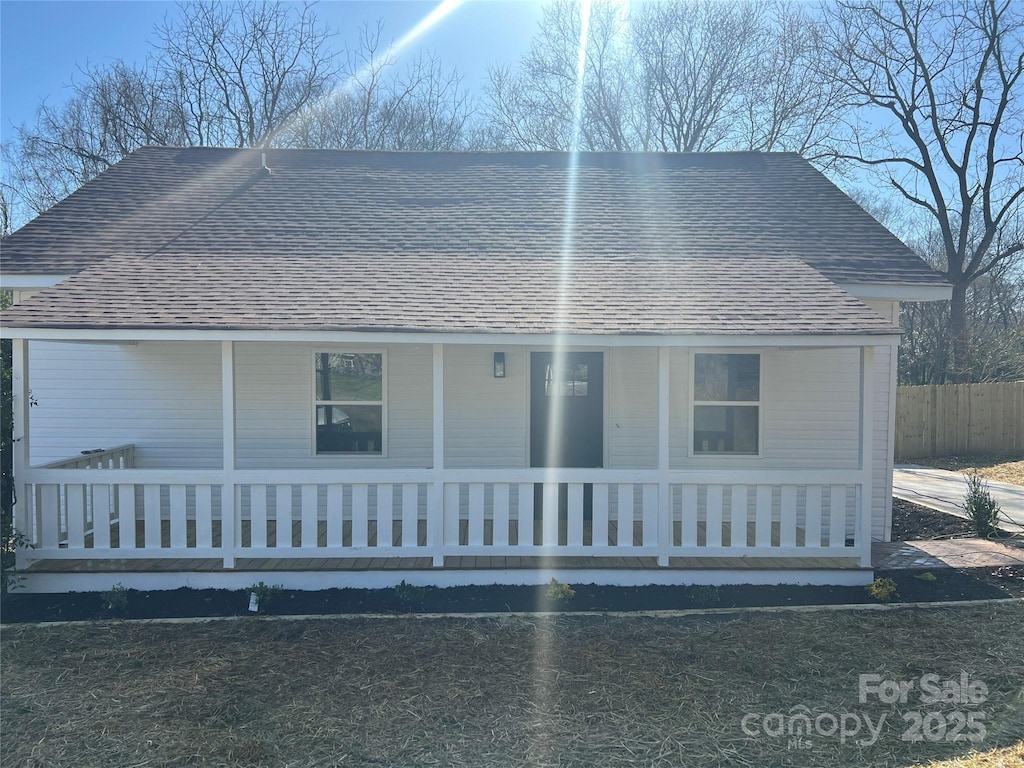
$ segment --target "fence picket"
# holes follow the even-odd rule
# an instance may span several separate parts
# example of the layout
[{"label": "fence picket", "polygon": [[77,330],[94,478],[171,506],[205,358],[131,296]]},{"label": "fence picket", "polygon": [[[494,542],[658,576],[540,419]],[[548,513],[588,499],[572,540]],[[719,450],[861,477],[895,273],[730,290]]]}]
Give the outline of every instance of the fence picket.
[{"label": "fence picket", "polygon": [[902,386],[897,391],[895,447],[897,461],[960,454],[979,454],[984,453],[1012,455],[1024,451],[1024,381],[950,385]]}]

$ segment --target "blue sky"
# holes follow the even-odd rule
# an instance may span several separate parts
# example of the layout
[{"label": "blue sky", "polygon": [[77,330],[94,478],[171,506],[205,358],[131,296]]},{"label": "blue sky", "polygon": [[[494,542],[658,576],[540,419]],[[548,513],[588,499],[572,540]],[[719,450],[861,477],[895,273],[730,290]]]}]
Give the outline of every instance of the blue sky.
[{"label": "blue sky", "polygon": [[[3,0],[0,4],[0,137],[6,142],[13,134],[12,127],[31,120],[36,108],[43,100],[57,106],[67,97],[67,86],[84,64],[103,65],[120,58],[130,62],[142,62],[154,37],[153,29],[168,14],[176,14],[175,3],[140,0],[83,0],[79,1]],[[484,82],[487,64],[514,62],[526,49],[541,17],[541,3],[527,0],[468,0],[421,38],[409,51],[434,50],[446,65],[458,67],[468,87],[476,88]],[[404,2],[328,0],[317,5],[316,12],[339,35],[334,39],[337,50],[354,40],[363,21],[374,25],[378,18],[385,19],[385,37],[397,39],[433,10],[437,3],[414,0]]]}]

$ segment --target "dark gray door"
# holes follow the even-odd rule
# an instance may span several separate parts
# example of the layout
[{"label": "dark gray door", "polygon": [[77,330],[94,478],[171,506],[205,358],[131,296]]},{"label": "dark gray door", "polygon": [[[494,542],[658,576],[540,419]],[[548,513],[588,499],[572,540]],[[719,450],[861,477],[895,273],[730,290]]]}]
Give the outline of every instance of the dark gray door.
[{"label": "dark gray door", "polygon": [[534,352],[531,356],[531,467],[601,467],[603,463],[603,352],[571,352],[559,355],[549,352]]}]

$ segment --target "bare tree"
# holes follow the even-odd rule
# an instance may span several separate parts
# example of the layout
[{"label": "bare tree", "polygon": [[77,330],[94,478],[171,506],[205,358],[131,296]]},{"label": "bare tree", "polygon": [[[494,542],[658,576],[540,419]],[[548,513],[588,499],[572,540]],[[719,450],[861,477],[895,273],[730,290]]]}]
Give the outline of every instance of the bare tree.
[{"label": "bare tree", "polygon": [[[618,4],[595,3],[590,10],[583,82],[583,105],[578,134],[581,149],[666,151],[677,152],[740,149],[801,151],[816,159],[829,156],[822,146],[839,120],[838,92],[819,77],[821,51],[816,22],[799,6],[784,3],[692,1],[675,0],[641,5],[629,15]],[[582,18],[580,5],[562,0],[549,6],[530,50],[517,67],[494,68],[490,74],[488,115],[503,143],[519,148],[566,149],[574,133],[574,109]]]},{"label": "bare tree", "polygon": [[318,22],[309,2],[300,6],[282,2],[217,3],[208,1],[179,4],[179,16],[166,21],[158,31],[161,42],[160,67],[177,90],[180,120],[191,145],[244,146],[263,146],[302,109],[322,98],[333,84],[336,75],[335,56],[329,46],[330,32]]},{"label": "bare tree", "polygon": [[848,114],[853,140],[841,157],[870,169],[921,214],[922,230],[934,226],[940,235],[942,271],[953,286],[950,316],[953,366],[957,380],[964,380],[970,373],[971,346],[968,301],[969,288],[977,280],[1015,259],[1024,249],[1022,211],[1024,192],[1024,106],[1020,101],[1024,63],[1024,13],[1012,0],[896,0],[890,3],[855,0],[838,0],[834,6],[825,6],[831,60],[827,71],[848,93],[859,109]]},{"label": "bare tree", "polygon": [[183,136],[159,78],[150,68],[133,68],[119,62],[109,67],[85,69],[73,85],[72,96],[58,108],[43,104],[37,111],[34,126],[23,125],[17,129],[17,143],[4,147],[4,179],[14,211],[39,213],[65,197],[82,184],[140,146],[151,143],[170,144],[181,143]]},{"label": "bare tree", "polygon": [[160,30],[162,42],[144,67],[132,67],[120,61],[103,68],[85,68],[73,85],[71,97],[57,108],[44,104],[38,109],[33,124],[19,127],[15,144],[4,146],[3,184],[15,223],[43,211],[134,150],[147,144],[252,146],[268,143],[287,121],[326,91],[335,78],[334,54],[328,47],[328,31],[319,25],[309,5],[249,2],[240,4],[180,3],[175,20],[166,20]]},{"label": "bare tree", "polygon": [[274,141],[285,146],[332,148],[450,150],[464,146],[466,133],[475,107],[456,70],[446,71],[434,55],[423,53],[401,68],[391,48],[382,44],[383,24],[379,21],[375,28],[363,27],[356,48],[348,53],[347,73],[328,96],[303,110]]},{"label": "bare tree", "polygon": [[[544,18],[528,52],[517,67],[492,67],[487,92],[489,103],[486,114],[500,143],[520,149],[560,150],[569,148],[575,129],[575,105],[578,74],[580,40],[584,24],[580,5],[569,0],[557,0],[544,10]],[[608,3],[594,3],[587,21],[587,45],[583,80],[584,94],[578,134],[581,150],[626,150],[640,148],[643,122],[636,97],[635,67],[631,66],[627,19],[620,8]]]}]

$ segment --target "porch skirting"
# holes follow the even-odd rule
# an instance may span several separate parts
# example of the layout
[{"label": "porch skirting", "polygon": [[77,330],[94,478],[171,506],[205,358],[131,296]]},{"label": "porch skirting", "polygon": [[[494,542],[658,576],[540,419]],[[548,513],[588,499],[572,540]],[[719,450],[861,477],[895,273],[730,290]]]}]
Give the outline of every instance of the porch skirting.
[{"label": "porch skirting", "polygon": [[314,590],[336,588],[391,588],[403,581],[420,586],[509,585],[542,585],[554,578],[566,584],[594,584],[614,586],[768,584],[862,585],[872,582],[873,570],[861,566],[858,558],[778,557],[672,557],[667,567],[658,565],[656,557],[544,557],[448,556],[441,567],[433,566],[431,557],[361,558],[239,558],[232,569],[225,569],[220,558],[164,559],[56,559],[35,561],[22,572],[24,592],[106,591],[118,585],[128,588],[152,590],[187,588],[243,589],[260,581],[290,589]]}]

